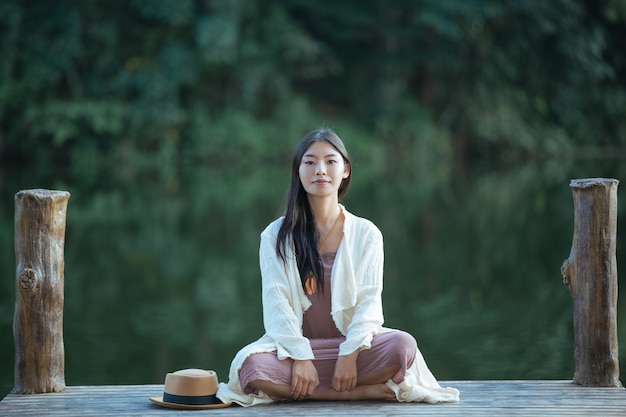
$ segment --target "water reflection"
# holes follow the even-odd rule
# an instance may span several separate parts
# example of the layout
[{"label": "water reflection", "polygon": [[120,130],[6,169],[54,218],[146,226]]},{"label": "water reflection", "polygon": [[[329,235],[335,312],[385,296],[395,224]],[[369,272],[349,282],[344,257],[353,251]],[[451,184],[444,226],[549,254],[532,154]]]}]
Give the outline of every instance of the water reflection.
[{"label": "water reflection", "polygon": [[[212,166],[200,164],[181,170],[181,175],[170,175],[149,165],[133,173],[110,166],[96,179],[71,172],[51,183],[46,176],[14,175],[4,167],[0,211],[0,255],[3,279],[0,288],[1,363],[3,395],[11,388],[13,364],[12,318],[14,306],[13,195],[21,189],[40,187],[70,190],[65,254],[65,309],[66,381],[68,385],[161,383],[165,372],[188,367],[212,368],[225,380],[231,358],[239,348],[262,334],[260,283],[257,254],[260,230],[280,213],[288,173],[282,164],[268,164],[262,169],[243,165]],[[384,231],[386,254],[384,302],[386,325],[412,332],[435,375],[441,379],[571,379],[573,372],[571,302],[560,276],[560,263],[569,255],[574,215],[569,179],[600,176],[621,178],[621,164],[561,160],[478,170],[446,172],[437,178],[374,172],[358,166],[352,188],[344,202],[353,213],[372,219]],[[618,266],[623,256],[621,238],[618,242]],[[626,329],[620,321],[620,338],[626,341]],[[620,216],[625,204],[618,191]]]}]

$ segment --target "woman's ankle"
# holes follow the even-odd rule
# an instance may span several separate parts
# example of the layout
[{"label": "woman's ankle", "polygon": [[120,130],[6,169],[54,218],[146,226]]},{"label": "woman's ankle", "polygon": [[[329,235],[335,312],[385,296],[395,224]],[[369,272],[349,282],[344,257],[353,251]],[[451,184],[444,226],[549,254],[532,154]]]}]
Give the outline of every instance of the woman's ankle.
[{"label": "woman's ankle", "polygon": [[359,385],[350,391],[343,391],[341,392],[333,390],[332,388],[324,391],[314,393],[309,399],[316,400],[355,401],[364,400],[396,400],[395,393],[384,384],[365,385]]}]

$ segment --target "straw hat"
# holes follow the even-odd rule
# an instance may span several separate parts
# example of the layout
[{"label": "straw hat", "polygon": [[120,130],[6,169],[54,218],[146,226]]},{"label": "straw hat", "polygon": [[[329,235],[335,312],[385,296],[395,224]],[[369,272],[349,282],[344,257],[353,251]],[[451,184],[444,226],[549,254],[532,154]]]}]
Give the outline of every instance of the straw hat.
[{"label": "straw hat", "polygon": [[213,370],[190,369],[185,369],[171,373],[167,373],[165,380],[163,396],[159,396],[149,397],[150,401],[158,405],[165,407],[181,409],[207,409],[229,407],[232,403],[222,403],[216,396],[218,381],[217,375]]}]

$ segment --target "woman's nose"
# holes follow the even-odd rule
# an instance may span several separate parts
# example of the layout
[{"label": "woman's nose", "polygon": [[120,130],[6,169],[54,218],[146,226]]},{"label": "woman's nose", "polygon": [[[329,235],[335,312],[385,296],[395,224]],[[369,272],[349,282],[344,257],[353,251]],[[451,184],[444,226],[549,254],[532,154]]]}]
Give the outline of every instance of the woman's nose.
[{"label": "woman's nose", "polygon": [[316,164],[315,173],[320,175],[326,173],[325,164],[322,162],[320,162]]}]

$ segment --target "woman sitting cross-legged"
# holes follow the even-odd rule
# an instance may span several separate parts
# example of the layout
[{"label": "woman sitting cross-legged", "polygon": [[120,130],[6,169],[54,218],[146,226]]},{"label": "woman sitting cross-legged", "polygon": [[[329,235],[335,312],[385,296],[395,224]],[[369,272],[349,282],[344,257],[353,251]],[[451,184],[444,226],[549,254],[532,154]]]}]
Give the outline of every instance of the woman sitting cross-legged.
[{"label": "woman sitting cross-legged", "polygon": [[262,232],[259,254],[262,279],[262,295],[265,336],[241,349],[232,362],[228,383],[221,383],[217,395],[224,402],[233,401],[244,406],[283,400],[376,400],[428,402],[433,403],[459,401],[459,391],[453,388],[442,388],[429,370],[412,335],[402,331],[383,327],[382,299],[383,279],[383,238],[378,228],[371,221],[355,216],[338,202],[348,190],[352,174],[351,161],[343,143],[331,129],[320,129],[307,134],[297,146],[293,156],[292,176],[285,213]]}]

